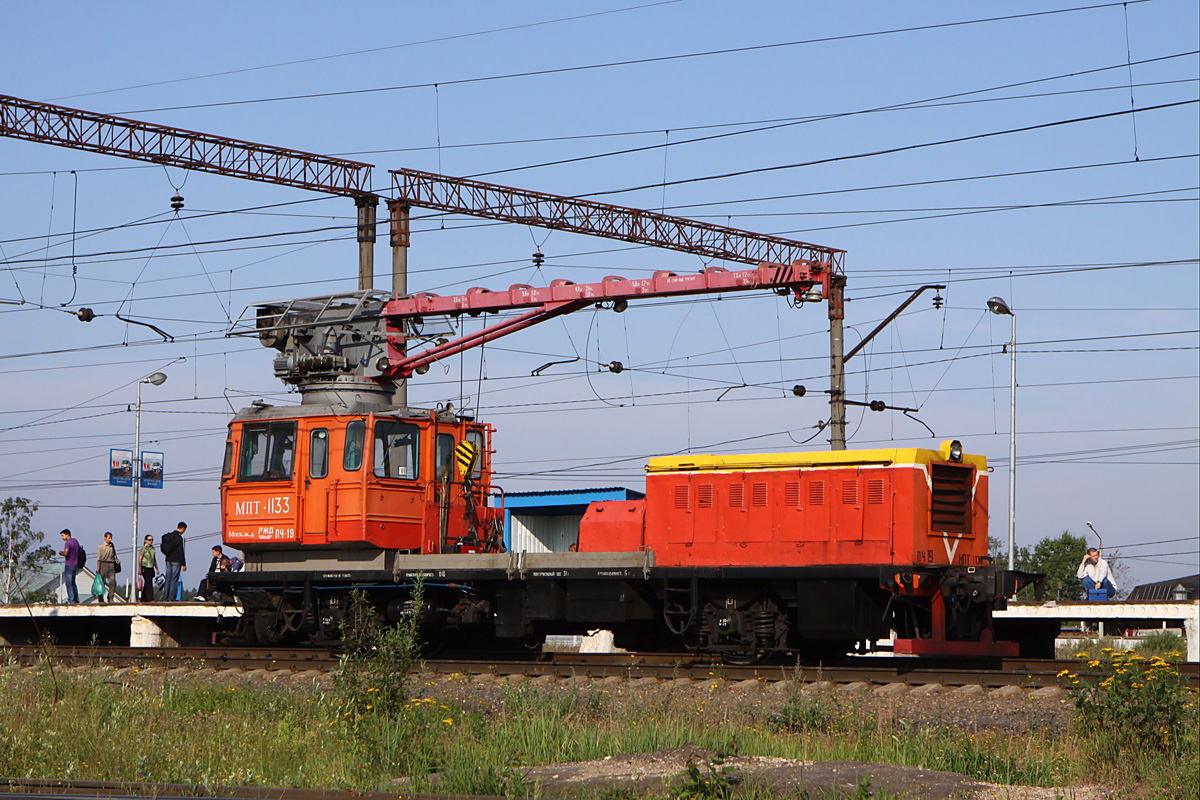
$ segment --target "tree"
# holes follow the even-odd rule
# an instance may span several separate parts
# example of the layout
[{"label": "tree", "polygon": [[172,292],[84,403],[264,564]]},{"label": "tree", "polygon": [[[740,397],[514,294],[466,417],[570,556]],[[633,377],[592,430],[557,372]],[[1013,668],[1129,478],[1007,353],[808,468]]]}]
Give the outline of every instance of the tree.
[{"label": "tree", "polygon": [[1018,568],[1045,574],[1044,595],[1047,599],[1064,600],[1083,600],[1083,588],[1076,574],[1087,548],[1086,537],[1073,535],[1069,530],[1064,530],[1059,537],[1047,537],[1038,542],[1031,551],[1022,552],[1018,549],[1018,557],[1025,555],[1027,559],[1024,564],[1018,562]]},{"label": "tree", "polygon": [[4,558],[4,570],[0,577],[2,582],[4,603],[9,603],[21,597],[18,587],[25,585],[23,579],[26,574],[41,570],[56,555],[52,546],[39,544],[45,539],[43,532],[32,530],[32,516],[38,509],[38,503],[25,498],[11,497],[0,502],[0,558]]},{"label": "tree", "polygon": [[[1048,600],[1084,600],[1082,585],[1076,575],[1088,545],[1085,537],[1073,535],[1069,530],[1064,530],[1060,536],[1043,538],[1031,549],[1027,547],[1017,547],[1015,558],[1015,569],[1024,571],[1045,574],[1046,578],[1043,587],[1043,596]],[[1007,564],[1007,552],[1003,549],[1004,543],[995,537],[989,537],[989,550],[993,557],[993,563],[1004,568]],[[1115,582],[1119,583],[1124,569],[1121,565],[1110,562]],[[1032,589],[1021,593],[1022,599],[1032,599]],[[1120,555],[1114,552],[1110,558],[1115,561]]]}]

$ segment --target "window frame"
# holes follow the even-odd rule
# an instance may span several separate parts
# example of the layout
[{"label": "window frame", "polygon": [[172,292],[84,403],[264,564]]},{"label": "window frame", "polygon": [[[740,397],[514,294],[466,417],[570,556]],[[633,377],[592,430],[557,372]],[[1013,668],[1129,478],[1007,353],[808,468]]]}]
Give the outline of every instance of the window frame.
[{"label": "window frame", "polygon": [[[315,428],[310,431],[309,442],[308,477],[312,479],[323,479],[328,477],[329,469],[330,439],[328,429],[324,428]],[[319,438],[323,444],[323,471],[318,475],[314,469],[314,457],[318,449],[316,444]]]},{"label": "window frame", "polygon": [[[343,470],[347,472],[356,472],[360,470],[365,462],[366,426],[366,419],[356,419],[348,422],[345,428],[345,435],[343,443]],[[350,460],[351,452],[350,447],[351,441],[356,441],[358,445],[357,462],[351,465]]]},{"label": "window frame", "polygon": [[[275,420],[243,424],[242,428],[237,467],[237,482],[242,483],[269,482],[290,482],[294,477],[296,465],[297,420]],[[262,473],[258,475],[248,474],[248,468],[257,454],[248,457],[248,449],[252,442],[258,441],[256,434],[260,432],[265,435],[267,446],[263,459]],[[269,467],[276,458],[276,442],[285,441],[289,435],[291,440],[291,457],[287,464],[287,470],[279,470],[280,474],[272,477]]]},{"label": "window frame", "polygon": [[478,452],[474,468],[472,470],[470,476],[471,480],[477,480],[482,477],[484,460],[486,453],[486,438],[484,430],[477,428],[468,428],[464,435],[464,441],[470,442],[478,447]]},{"label": "window frame", "polygon": [[[453,433],[447,432],[440,432],[435,435],[434,456],[434,477],[439,481],[444,479],[443,469],[449,470],[452,476],[455,462],[455,455],[456,441]],[[445,440],[449,440],[449,449],[445,451],[445,460],[440,459],[443,454],[442,444]]]},{"label": "window frame", "polygon": [[[413,482],[420,478],[421,427],[413,423],[387,417],[380,417],[375,419],[372,429],[372,468],[374,476],[384,480]],[[387,475],[387,452],[394,448],[388,447],[381,456],[380,447],[380,427],[395,426],[398,432],[411,432],[412,442],[408,447],[412,452],[405,465],[406,469],[411,465],[411,474],[399,475]]]}]

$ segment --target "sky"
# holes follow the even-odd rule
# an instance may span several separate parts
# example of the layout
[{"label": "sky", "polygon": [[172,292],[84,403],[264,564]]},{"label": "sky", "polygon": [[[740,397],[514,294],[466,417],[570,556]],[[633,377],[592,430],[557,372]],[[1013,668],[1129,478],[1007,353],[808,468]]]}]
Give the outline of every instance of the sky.
[{"label": "sky", "polygon": [[[811,3],[621,2],[399,3],[228,3],[192,8],[123,3],[8,4],[0,56],[0,94],[371,163],[375,191],[390,195],[389,170],[407,167],[663,212],[847,250],[847,346],[853,346],[919,286],[943,283],[938,308],[927,291],[848,364],[848,398],[917,409],[913,412],[849,410],[849,447],[934,447],[950,437],[990,459],[992,535],[1007,533],[1010,321],[1018,340],[1016,540],[1025,547],[1068,529],[1121,554],[1131,584],[1197,572],[1200,343],[1197,5],[1193,2]],[[105,529],[129,547],[132,490],[106,485],[109,448],[132,448],[137,381],[161,369],[168,382],[143,388],[142,449],[165,452],[166,486],[141,492],[140,532],[157,535],[187,520],[190,562],[203,563],[219,537],[218,473],[227,421],[257,398],[280,405],[299,401],[271,376],[272,350],[225,332],[253,304],[357,289],[354,205],[345,198],[0,137],[0,495],[36,499],[35,526],[51,539],[68,526],[93,553]],[[495,426],[497,482],[508,491],[643,485],[646,458],[677,453],[782,452],[828,448],[828,324],[824,304],[791,305],[769,293],[632,304],[625,314],[586,309],[441,363],[409,385],[412,406],[451,402]],[[693,255],[466,217],[415,210],[408,288],[442,294],[567,278],[579,282],[717,267]],[[376,245],[376,288],[391,288],[386,235]],[[1004,297],[1015,318],[987,313],[990,296]],[[599,367],[616,359],[627,368],[617,375]]]}]

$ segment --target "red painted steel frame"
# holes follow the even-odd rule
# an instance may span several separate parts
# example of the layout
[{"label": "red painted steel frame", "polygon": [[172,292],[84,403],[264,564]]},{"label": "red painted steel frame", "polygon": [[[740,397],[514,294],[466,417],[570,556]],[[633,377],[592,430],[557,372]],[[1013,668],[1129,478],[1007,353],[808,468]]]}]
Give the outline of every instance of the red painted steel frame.
[{"label": "red painted steel frame", "polygon": [[371,165],[294,150],[249,142],[0,95],[0,135],[212,173],[348,196],[370,196]]},{"label": "red painted steel frame", "polygon": [[389,205],[394,221],[399,208],[414,206],[501,220],[637,243],[747,264],[791,265],[800,262],[818,264],[837,274],[841,273],[845,251],[701,222],[645,210],[491,184],[466,178],[457,178],[415,170],[403,169],[391,172],[396,198]]},{"label": "red painted steel frame", "polygon": [[[418,368],[538,323],[598,302],[754,290],[786,290],[798,294],[820,284],[827,292],[831,274],[824,264],[798,262],[791,265],[762,265],[756,269],[732,271],[713,266],[698,274],[682,275],[667,271],[656,272],[652,278],[630,280],[611,275],[599,283],[577,284],[567,280],[555,280],[548,288],[515,285],[504,291],[492,291],[476,286],[463,295],[443,296],[421,293],[388,302],[383,310],[389,324],[389,374],[408,377]],[[423,315],[452,315],[507,311],[522,308],[533,310],[411,356],[407,355],[402,322]]]}]

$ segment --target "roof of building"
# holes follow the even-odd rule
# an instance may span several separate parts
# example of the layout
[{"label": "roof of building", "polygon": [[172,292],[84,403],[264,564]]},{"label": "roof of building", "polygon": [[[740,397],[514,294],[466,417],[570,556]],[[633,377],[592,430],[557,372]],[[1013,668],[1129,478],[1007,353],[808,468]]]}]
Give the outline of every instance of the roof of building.
[{"label": "roof of building", "polygon": [[1187,595],[1187,600],[1194,600],[1200,597],[1200,574],[1196,574],[1153,583],[1141,584],[1132,589],[1128,599],[1132,601],[1142,600],[1165,601],[1173,601],[1177,586],[1182,586]]},{"label": "roof of building", "polygon": [[599,488],[582,488],[504,493],[505,509],[519,509],[547,508],[573,506],[585,506],[591,502],[611,500],[631,500],[643,498],[643,493],[623,487],[603,487]]}]

